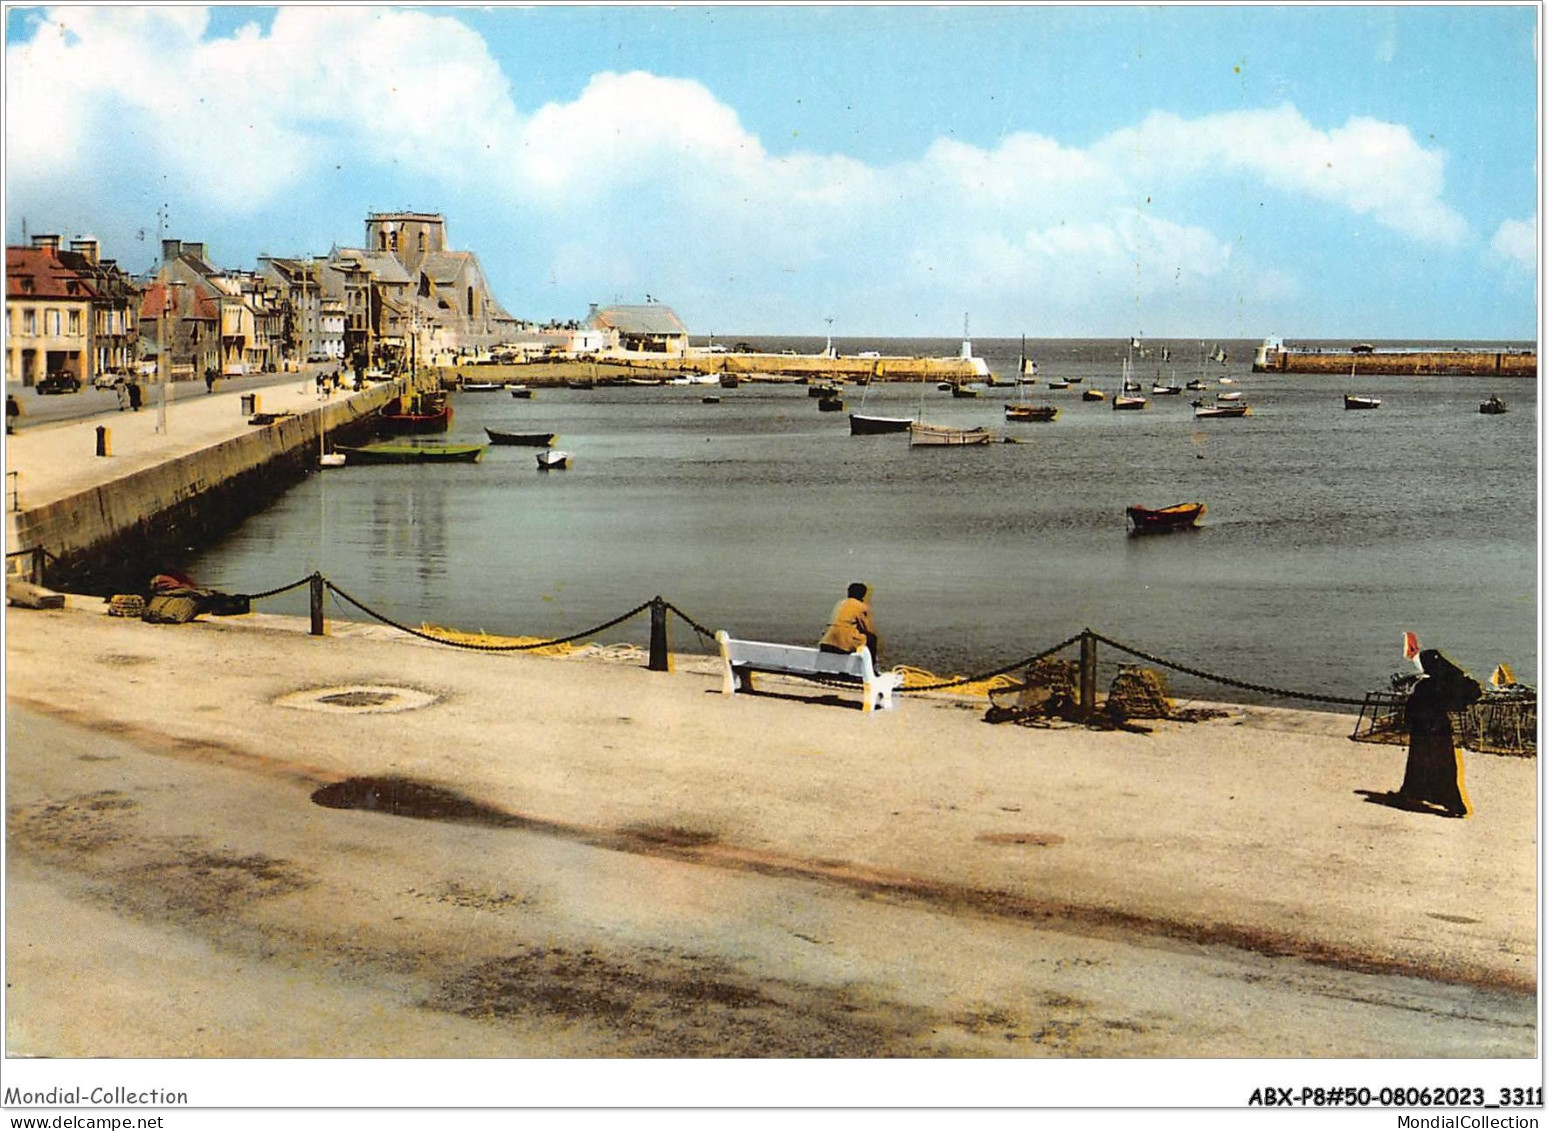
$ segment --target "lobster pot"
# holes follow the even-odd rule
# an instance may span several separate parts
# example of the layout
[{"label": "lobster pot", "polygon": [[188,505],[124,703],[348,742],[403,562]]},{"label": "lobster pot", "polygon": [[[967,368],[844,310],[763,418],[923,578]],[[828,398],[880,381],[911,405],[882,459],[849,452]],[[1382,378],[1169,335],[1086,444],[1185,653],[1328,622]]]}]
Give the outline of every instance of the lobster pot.
[{"label": "lobster pot", "polygon": [[1473,751],[1517,756],[1536,757],[1536,695],[1488,695],[1453,718],[1457,743]]},{"label": "lobster pot", "polygon": [[[1457,745],[1474,752],[1530,757],[1536,756],[1536,694],[1491,694],[1462,711],[1453,713],[1451,719]],[[1406,695],[1388,692],[1368,692],[1352,737],[1353,741],[1406,745],[1408,738],[1405,710]]]}]

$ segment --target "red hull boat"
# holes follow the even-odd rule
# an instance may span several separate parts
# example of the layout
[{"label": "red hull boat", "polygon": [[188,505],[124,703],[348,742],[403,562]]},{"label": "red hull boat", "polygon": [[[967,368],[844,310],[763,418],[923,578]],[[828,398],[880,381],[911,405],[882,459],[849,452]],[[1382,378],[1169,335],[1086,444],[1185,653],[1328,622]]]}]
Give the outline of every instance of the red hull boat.
[{"label": "red hull boat", "polygon": [[1128,506],[1126,511],[1132,534],[1161,533],[1185,529],[1194,529],[1198,520],[1206,509],[1204,503],[1182,503],[1163,508],[1155,509],[1138,506]]}]

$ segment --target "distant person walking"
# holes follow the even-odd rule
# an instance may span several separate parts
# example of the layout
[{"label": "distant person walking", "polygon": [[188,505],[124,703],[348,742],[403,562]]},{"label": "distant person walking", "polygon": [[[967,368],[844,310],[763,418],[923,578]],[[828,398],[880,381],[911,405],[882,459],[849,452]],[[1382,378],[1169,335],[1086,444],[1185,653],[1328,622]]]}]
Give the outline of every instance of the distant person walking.
[{"label": "distant person walking", "polygon": [[130,407],[130,382],[124,381],[119,384],[115,389],[120,412],[125,411]]},{"label": "distant person walking", "polygon": [[1425,649],[1417,657],[1424,674],[1406,700],[1406,720],[1409,733],[1408,757],[1403,782],[1397,794],[1406,801],[1440,808],[1446,816],[1463,818],[1473,811],[1465,789],[1462,758],[1456,747],[1449,713],[1462,710],[1483,697],[1480,684],[1435,649]]},{"label": "distant person walking", "polygon": [[7,394],[6,401],[6,434],[10,435],[15,433],[15,426],[17,418],[21,415],[21,404],[13,394]]},{"label": "distant person walking", "polygon": [[864,583],[855,582],[848,587],[847,595],[837,603],[818,646],[821,651],[832,653],[853,653],[864,647],[869,649],[874,670],[879,674],[879,646],[869,599],[869,587]]}]

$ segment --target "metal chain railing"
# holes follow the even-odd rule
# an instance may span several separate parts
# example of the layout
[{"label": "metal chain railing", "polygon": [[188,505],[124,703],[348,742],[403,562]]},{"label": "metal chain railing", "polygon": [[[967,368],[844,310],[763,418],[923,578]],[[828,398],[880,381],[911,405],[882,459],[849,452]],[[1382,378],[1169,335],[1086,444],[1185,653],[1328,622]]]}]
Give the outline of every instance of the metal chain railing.
[{"label": "metal chain railing", "polygon": [[1346,705],[1362,706],[1366,700],[1285,689],[1241,680],[1170,661],[1113,640],[1100,634],[1086,630],[1092,638],[1128,655],[1186,674],[1228,686],[1278,697]]},{"label": "metal chain railing", "polygon": [[715,631],[704,626],[670,602],[664,602],[665,608],[675,614],[699,636],[702,642],[713,642],[715,635]]},{"label": "metal chain railing", "polygon": [[255,601],[272,597],[309,584],[312,580],[321,575],[314,573],[291,583],[259,593],[238,595],[250,601]]},{"label": "metal chain railing", "polygon": [[[1294,690],[1230,677],[1166,659],[1087,629],[1044,650],[984,672],[921,685],[899,687],[900,693],[918,693],[944,690],[979,683],[1021,670],[1084,640],[1096,641],[1137,659],[1210,682],[1274,697],[1340,705],[1363,706],[1365,699]],[[451,639],[409,626],[367,605],[316,572],[297,581],[264,592],[246,595],[250,601],[267,598],[316,582],[368,616],[398,630],[427,641],[470,650],[493,652],[530,651],[569,643],[598,634],[648,611],[674,613],[706,643],[714,638],[714,631],[660,596],[642,602],[621,615],[587,629],[561,637],[530,642],[502,644],[485,644]],[[827,685],[831,682],[816,676],[811,682]]]},{"label": "metal chain railing", "polygon": [[651,608],[653,601],[644,602],[624,614],[589,629],[559,638],[519,644],[482,644],[452,640],[416,629],[393,619],[366,605],[324,578],[323,584],[336,595],[378,621],[419,638],[453,647],[489,652],[526,651],[568,643],[600,632],[624,622]]},{"label": "metal chain railing", "polygon": [[939,690],[971,684],[983,681],[1021,669],[1079,642],[1084,633],[1077,633],[1064,641],[1041,652],[990,671],[979,674],[931,684],[897,688],[900,693],[911,693]]}]

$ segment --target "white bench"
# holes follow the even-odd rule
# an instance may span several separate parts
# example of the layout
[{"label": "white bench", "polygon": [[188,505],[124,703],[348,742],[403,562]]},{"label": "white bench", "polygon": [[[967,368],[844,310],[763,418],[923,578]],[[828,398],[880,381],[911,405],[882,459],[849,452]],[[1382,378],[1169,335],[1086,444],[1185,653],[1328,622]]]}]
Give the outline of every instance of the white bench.
[{"label": "white bench", "polygon": [[895,707],[893,692],[901,685],[901,676],[896,673],[874,674],[870,650],[864,647],[854,653],[824,652],[818,648],[733,639],[723,630],[716,633],[724,666],[723,694],[732,696],[738,690],[753,691],[752,674],[756,672],[789,675],[808,679],[833,680],[861,685],[864,697],[863,712]]}]

